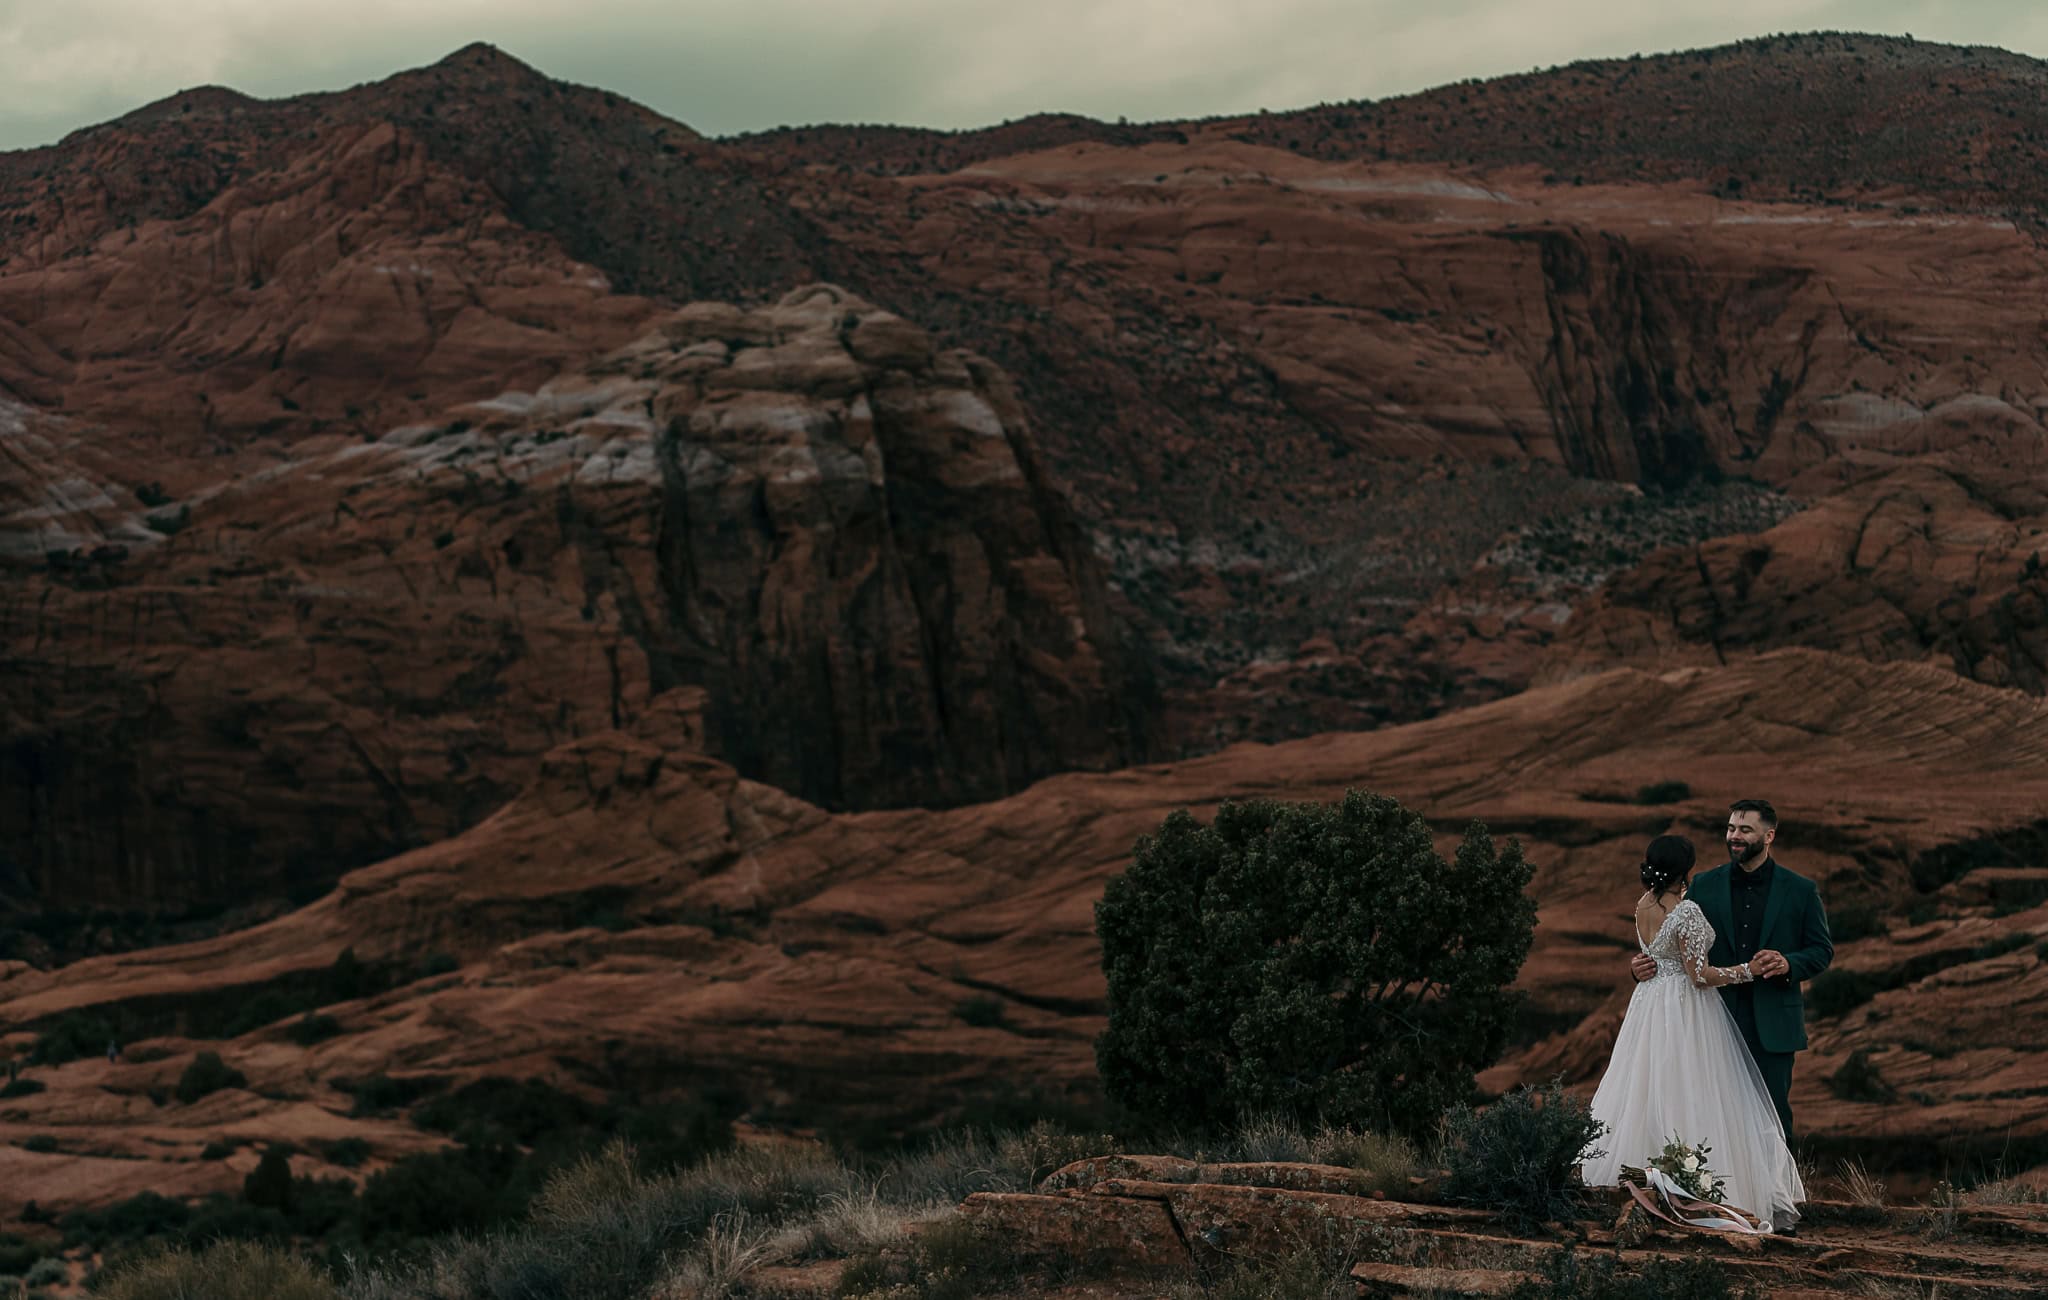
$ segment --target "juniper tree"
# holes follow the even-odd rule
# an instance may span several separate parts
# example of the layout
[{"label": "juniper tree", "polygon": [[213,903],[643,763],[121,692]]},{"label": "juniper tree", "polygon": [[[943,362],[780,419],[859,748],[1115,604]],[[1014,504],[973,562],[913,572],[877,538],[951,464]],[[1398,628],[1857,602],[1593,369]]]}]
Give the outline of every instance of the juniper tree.
[{"label": "juniper tree", "polygon": [[1097,1043],[1098,1070],[1110,1097],[1140,1115],[1168,1124],[1215,1131],[1251,1112],[1427,1136],[1448,1107],[1470,1097],[1475,1073],[1497,1059],[1520,999],[1509,990],[1532,941],[1535,907],[1525,893],[1531,873],[1513,839],[1498,850],[1482,825],[1470,825],[1452,862],[1435,852],[1427,823],[1392,799],[1353,790],[1338,803],[1226,802],[1206,827],[1181,810],[1137,843],[1131,867],[1108,883],[1095,915],[1108,988],[1109,1024]]}]

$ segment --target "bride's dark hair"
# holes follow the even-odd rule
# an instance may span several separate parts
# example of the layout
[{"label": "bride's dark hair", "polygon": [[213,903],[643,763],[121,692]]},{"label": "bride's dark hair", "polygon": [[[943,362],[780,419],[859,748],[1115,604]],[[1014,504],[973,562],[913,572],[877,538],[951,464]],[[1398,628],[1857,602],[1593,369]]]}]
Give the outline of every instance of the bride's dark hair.
[{"label": "bride's dark hair", "polygon": [[1661,835],[1652,840],[1646,850],[1640,870],[1642,885],[1660,896],[1677,883],[1687,879],[1697,859],[1691,841],[1676,835]]}]

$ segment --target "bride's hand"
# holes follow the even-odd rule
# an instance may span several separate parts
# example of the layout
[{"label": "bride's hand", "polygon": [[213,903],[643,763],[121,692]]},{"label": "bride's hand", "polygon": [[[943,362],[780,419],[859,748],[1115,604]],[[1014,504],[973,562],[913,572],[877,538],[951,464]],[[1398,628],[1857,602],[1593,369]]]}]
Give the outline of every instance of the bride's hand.
[{"label": "bride's hand", "polygon": [[1755,954],[1750,963],[1751,969],[1758,979],[1774,978],[1784,974],[1789,970],[1789,964],[1782,954],[1774,950],[1762,950]]}]

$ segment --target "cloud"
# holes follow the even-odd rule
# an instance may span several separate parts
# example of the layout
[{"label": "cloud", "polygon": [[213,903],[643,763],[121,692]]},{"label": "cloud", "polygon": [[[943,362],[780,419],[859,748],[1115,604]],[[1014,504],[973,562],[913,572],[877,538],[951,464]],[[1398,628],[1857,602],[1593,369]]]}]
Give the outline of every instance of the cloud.
[{"label": "cloud", "polygon": [[268,97],[345,86],[430,62],[473,40],[489,40],[554,76],[613,89],[711,134],[814,121],[887,121],[959,128],[1058,109],[1138,119],[1205,115],[1392,94],[1581,59],[1711,45],[1766,31],[1847,27],[2048,53],[2048,19],[2031,0],[1726,0],[1714,6],[1636,6],[1598,0],[1048,0],[1030,6],[989,0],[581,0],[179,0],[0,0],[0,149],[38,143],[190,86],[213,83]]}]

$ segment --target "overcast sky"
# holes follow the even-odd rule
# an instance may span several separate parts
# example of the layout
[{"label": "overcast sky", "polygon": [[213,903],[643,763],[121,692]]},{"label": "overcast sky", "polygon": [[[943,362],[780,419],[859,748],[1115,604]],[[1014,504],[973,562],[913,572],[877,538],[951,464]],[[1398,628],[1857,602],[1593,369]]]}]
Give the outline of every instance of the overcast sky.
[{"label": "overcast sky", "polygon": [[1045,110],[1148,121],[1398,94],[1468,77],[1485,77],[1584,59],[1689,48],[1779,31],[1856,30],[1993,46],[2048,58],[2048,0],[1440,0],[695,0],[0,0],[0,150],[41,144],[193,85],[220,84],[265,97],[344,87],[431,62],[471,41],[486,40],[557,78],[613,89],[709,134],[827,121],[974,127]]}]

